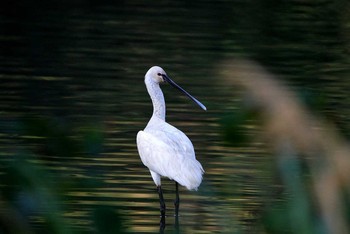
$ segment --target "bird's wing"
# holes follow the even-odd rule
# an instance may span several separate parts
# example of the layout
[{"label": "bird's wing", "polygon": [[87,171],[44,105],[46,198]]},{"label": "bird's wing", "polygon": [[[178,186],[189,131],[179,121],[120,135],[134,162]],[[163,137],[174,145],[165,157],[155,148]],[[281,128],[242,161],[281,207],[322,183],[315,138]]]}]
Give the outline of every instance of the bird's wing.
[{"label": "bird's wing", "polygon": [[161,138],[157,137],[150,133],[144,131],[140,131],[137,135],[137,145],[140,157],[144,165],[148,167],[150,170],[155,172],[163,176],[167,176],[172,180],[174,175],[179,169],[178,167],[184,159],[184,155],[179,152],[176,147],[172,147],[172,146],[165,142]]},{"label": "bird's wing", "polygon": [[176,181],[190,189],[196,189],[199,185],[202,178],[203,169],[199,162],[196,160],[192,144],[185,134],[175,128],[178,131],[172,131],[172,129],[167,128],[168,131],[156,130],[140,131],[137,135],[137,144],[140,157],[144,165],[148,167],[152,171]]},{"label": "bird's wing", "polygon": [[173,126],[165,122],[161,125],[163,126],[162,128],[151,131],[152,134],[160,139],[169,146],[173,148],[175,150],[180,154],[190,158],[195,158],[195,154],[193,145],[189,138],[181,131]]}]

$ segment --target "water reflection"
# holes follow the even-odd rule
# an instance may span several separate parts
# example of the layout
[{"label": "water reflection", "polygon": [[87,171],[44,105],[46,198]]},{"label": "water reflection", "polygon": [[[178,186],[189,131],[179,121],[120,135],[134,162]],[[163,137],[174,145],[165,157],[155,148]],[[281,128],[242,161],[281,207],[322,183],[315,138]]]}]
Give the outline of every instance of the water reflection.
[{"label": "water reflection", "polygon": [[[221,78],[214,68],[224,56],[251,56],[286,78],[286,82],[296,88],[308,91],[310,103],[318,103],[317,111],[335,123],[347,136],[350,131],[349,111],[348,46],[345,30],[347,17],[341,4],[321,4],[298,1],[279,3],[268,1],[258,4],[229,1],[200,3],[181,1],[172,4],[155,2],[147,6],[138,1],[126,2],[120,5],[102,3],[88,4],[80,2],[70,5],[60,4],[56,7],[24,3],[14,9],[8,6],[1,9],[0,100],[0,125],[1,177],[5,174],[5,166],[26,154],[34,156],[26,161],[31,165],[41,166],[51,173],[49,177],[40,178],[39,188],[49,178],[48,187],[62,196],[62,204],[53,204],[62,207],[57,213],[61,212],[73,230],[90,232],[95,230],[94,212],[101,204],[121,213],[125,218],[126,232],[135,233],[176,232],[191,233],[231,233],[235,231],[250,233],[262,230],[260,217],[265,207],[281,199],[282,187],[274,175],[275,171],[270,155],[261,140],[254,138],[260,130],[253,122],[246,122],[237,130],[252,139],[249,145],[227,146],[222,137],[221,119],[223,115],[239,112],[237,94],[241,92],[217,81]],[[141,163],[135,145],[135,134],[145,126],[152,112],[149,98],[144,88],[143,79],[146,69],[155,64],[162,66],[199,99],[205,101],[209,111],[204,115],[185,99],[173,94],[177,91],[164,88],[167,104],[168,121],[186,133],[193,142],[197,156],[206,171],[203,183],[197,192],[182,191],[181,216],[172,218],[172,209],[164,222],[159,218],[158,197],[148,171]],[[6,188],[1,197],[12,198],[13,185],[20,182],[16,180],[2,180],[1,187]],[[28,221],[36,230],[47,231],[43,220],[37,217]],[[174,182],[164,180],[165,198],[169,208],[171,203],[167,195],[171,194]],[[31,127],[23,132],[24,125]],[[28,119],[40,120],[29,123]],[[26,173],[23,178],[31,178]],[[4,185],[8,181],[15,184]]]},{"label": "water reflection", "polygon": [[[165,232],[166,222],[166,216],[161,216],[160,220],[160,224],[159,233],[161,234],[165,233],[164,230]],[[179,224],[179,217],[177,216],[175,216],[174,223],[174,232],[172,232],[176,234],[180,233],[180,228],[179,230],[180,225]]]},{"label": "water reflection", "polygon": [[[166,217],[162,215],[160,219],[160,224],[159,233],[162,234],[163,234],[166,226]],[[176,219],[178,219],[177,217]]]}]

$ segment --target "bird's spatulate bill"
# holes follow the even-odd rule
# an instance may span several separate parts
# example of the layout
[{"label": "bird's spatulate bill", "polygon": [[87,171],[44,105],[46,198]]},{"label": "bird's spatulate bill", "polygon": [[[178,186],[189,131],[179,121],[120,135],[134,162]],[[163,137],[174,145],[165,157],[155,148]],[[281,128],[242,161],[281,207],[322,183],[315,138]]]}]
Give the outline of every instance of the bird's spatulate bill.
[{"label": "bird's spatulate bill", "polygon": [[193,101],[198,105],[204,110],[207,110],[207,108],[199,101],[191,95],[185,90],[178,85],[166,75],[162,75],[165,80],[171,85],[181,91]]}]

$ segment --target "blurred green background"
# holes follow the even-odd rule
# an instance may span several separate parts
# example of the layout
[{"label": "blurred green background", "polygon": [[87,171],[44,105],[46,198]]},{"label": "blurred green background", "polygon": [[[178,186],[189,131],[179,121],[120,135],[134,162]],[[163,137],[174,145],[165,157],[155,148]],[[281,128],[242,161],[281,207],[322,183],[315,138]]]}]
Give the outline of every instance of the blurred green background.
[{"label": "blurred green background", "polygon": [[[206,171],[203,182],[197,193],[180,188],[181,203],[178,227],[173,216],[174,185],[171,181],[163,179],[164,195],[169,209],[165,233],[346,233],[349,229],[349,182],[347,177],[350,129],[350,3],[344,0],[276,1],[95,1],[91,0],[53,1],[4,1],[0,6],[0,205],[0,233],[154,233],[159,231],[158,196],[148,170],[142,165],[137,152],[135,138],[138,131],[144,128],[152,112],[152,105],[143,82],[144,75],[151,65],[159,65],[165,69],[170,77],[206,105],[209,111],[204,112],[194,106],[188,99],[166,85],[162,87],[167,103],[167,121],[185,132],[193,142],[197,157]],[[272,83],[260,83],[270,79]]]}]

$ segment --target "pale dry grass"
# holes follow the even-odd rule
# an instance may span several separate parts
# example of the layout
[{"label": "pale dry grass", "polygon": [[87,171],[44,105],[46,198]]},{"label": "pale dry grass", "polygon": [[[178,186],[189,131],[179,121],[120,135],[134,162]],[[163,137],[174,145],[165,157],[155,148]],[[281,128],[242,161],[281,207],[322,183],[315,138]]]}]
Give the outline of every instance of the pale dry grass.
[{"label": "pale dry grass", "polygon": [[350,233],[349,225],[345,219],[345,211],[344,190],[350,195],[350,149],[349,145],[346,141],[338,132],[333,125],[316,116],[312,115],[291,90],[274,76],[257,63],[246,60],[228,60],[219,68],[224,82],[237,87],[244,92],[243,96],[248,98],[251,106],[254,110],[259,112],[262,117],[263,136],[265,140],[277,156],[284,155],[279,153],[285,146],[292,147],[296,154],[290,154],[289,157],[293,157],[302,156],[302,160],[306,162],[311,172],[314,191],[313,198],[317,200],[322,219],[326,225],[328,233]]}]

